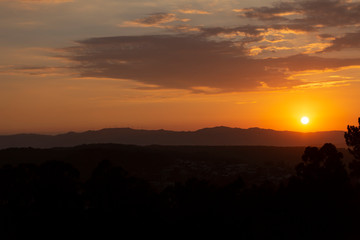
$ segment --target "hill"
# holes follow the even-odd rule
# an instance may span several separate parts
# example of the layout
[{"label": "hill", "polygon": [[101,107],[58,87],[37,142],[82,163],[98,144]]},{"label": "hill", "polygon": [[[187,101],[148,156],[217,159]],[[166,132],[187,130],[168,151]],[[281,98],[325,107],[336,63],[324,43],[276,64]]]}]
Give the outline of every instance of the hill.
[{"label": "hill", "polygon": [[332,143],[338,147],[345,147],[344,135],[343,131],[312,132],[308,133],[285,131],[277,131],[269,129],[253,128],[246,129],[223,127],[215,127],[213,128],[206,128],[195,131],[175,131],[161,130],[140,130],[128,128],[111,128],[94,131],[78,132],[80,133],[72,132],[56,135],[27,134],[7,135],[0,136],[0,149],[15,147],[32,147],[39,148],[62,147],[69,147],[84,144],[109,143],[143,145],[197,145],[220,146],[233,146],[237,145],[258,146],[320,146],[328,142]]}]

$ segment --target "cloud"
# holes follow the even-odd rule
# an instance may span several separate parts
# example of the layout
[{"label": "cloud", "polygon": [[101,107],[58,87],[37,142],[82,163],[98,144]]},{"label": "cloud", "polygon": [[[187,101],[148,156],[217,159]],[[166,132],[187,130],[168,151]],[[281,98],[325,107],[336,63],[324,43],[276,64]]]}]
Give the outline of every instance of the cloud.
[{"label": "cloud", "polygon": [[307,83],[303,85],[296,86],[295,88],[304,89],[309,89],[324,88],[337,87],[348,86],[350,85],[350,81],[342,80],[338,80],[340,81],[331,81],[321,82],[311,83]]},{"label": "cloud", "polygon": [[325,34],[327,33],[323,34],[319,34],[318,36],[320,39],[329,40],[334,40],[335,38],[333,35],[329,34]]},{"label": "cloud", "polygon": [[201,29],[198,27],[189,25],[185,25],[179,24],[180,25],[170,26],[164,26],[165,29],[168,29],[175,32],[187,33],[196,32],[201,32]]},{"label": "cloud", "polygon": [[211,14],[210,12],[202,10],[190,9],[181,9],[177,10],[177,11],[184,14],[193,14],[206,15]]},{"label": "cloud", "polygon": [[284,34],[276,34],[270,37],[275,38],[275,41],[279,40],[284,43],[279,47],[287,47],[303,45],[295,49],[303,54],[317,53],[335,51],[339,51],[345,48],[359,48],[360,44],[358,40],[360,36],[359,32],[348,33],[342,36],[338,35],[345,31],[355,31],[352,29],[358,29],[360,25],[360,1],[336,0],[301,0],[297,1],[291,1],[275,2],[272,6],[237,9],[232,10],[236,12],[243,18],[257,19],[263,21],[263,27],[258,23],[257,29],[263,29],[258,36],[263,37],[262,42],[250,49],[250,54],[255,55],[265,53],[267,49],[273,47],[260,45],[266,41],[271,41],[267,35],[272,32],[277,31],[292,31],[296,34],[308,34],[308,39],[313,38],[312,42],[307,41],[297,42],[292,35],[285,36]]},{"label": "cloud", "polygon": [[336,38],[331,42],[331,46],[327,47],[321,52],[339,51],[346,48],[360,48],[360,43],[359,38],[360,40],[360,32],[355,32],[357,33],[348,33],[346,34],[342,37]]},{"label": "cloud", "polygon": [[74,74],[67,70],[69,70],[69,68],[63,67],[42,67],[44,66],[38,67],[23,67],[9,66],[5,68],[0,68],[0,74],[5,75],[31,75],[44,77],[55,76],[68,76],[72,74]]},{"label": "cloud", "polygon": [[132,27],[136,26],[141,27],[164,27],[164,26],[160,24],[169,23],[177,21],[186,22],[190,20],[188,19],[181,19],[176,17],[176,14],[170,13],[154,13],[146,17],[137,19],[132,21],[126,21],[122,24],[119,26],[126,27]]},{"label": "cloud", "polygon": [[76,66],[72,67],[83,77],[128,79],[147,84],[155,85],[164,88],[187,89],[191,90],[208,89],[219,89],[224,92],[249,91],[259,90],[266,86],[270,88],[285,88],[303,85],[301,80],[290,79],[292,74],[303,71],[333,69],[360,64],[360,59],[329,59],[304,55],[298,55],[280,58],[256,59],[247,56],[247,50],[240,46],[236,46],[230,41],[211,41],[199,35],[180,34],[175,35],[129,36],[94,38],[78,41],[77,45],[63,49],[65,58],[73,61]]},{"label": "cloud", "polygon": [[295,26],[309,26],[313,28],[343,26],[356,25],[360,23],[360,2],[356,2],[341,0],[298,0],[300,1],[289,2],[281,2],[273,4],[271,7],[259,7],[242,9],[238,11],[242,17],[250,18],[254,18],[265,21],[273,21],[285,23],[291,29]]},{"label": "cloud", "polygon": [[256,26],[246,25],[248,26],[229,27],[230,28],[222,27],[202,27],[201,30],[203,35],[206,36],[214,36],[222,34],[239,34],[241,33],[245,35],[254,36],[259,36],[264,30],[257,26]]},{"label": "cloud", "polygon": [[291,24],[278,24],[268,25],[268,28],[280,30],[296,32],[298,33],[313,32],[317,31],[320,28],[316,25],[312,25],[299,23],[293,23]]},{"label": "cloud", "polygon": [[296,9],[295,4],[291,2],[279,2],[281,3],[276,3],[271,7],[246,8],[242,9],[236,9],[232,11],[239,12],[240,12],[242,17],[243,16],[249,18],[257,18],[261,20],[282,20],[287,19],[286,16],[297,14],[301,13],[301,11]]},{"label": "cloud", "polygon": [[[279,42],[284,42],[291,41],[295,35],[302,34],[315,30],[310,27],[306,26],[291,25],[291,29],[286,25],[279,25],[273,24],[275,25],[260,26],[262,25],[246,25],[234,27],[201,27],[200,30],[201,34],[206,37],[212,37],[214,36],[223,38],[232,39],[235,41],[241,41],[241,44],[245,44],[257,42],[268,42],[273,45],[270,47],[275,47],[273,44]],[[290,43],[288,47],[293,47]]]}]

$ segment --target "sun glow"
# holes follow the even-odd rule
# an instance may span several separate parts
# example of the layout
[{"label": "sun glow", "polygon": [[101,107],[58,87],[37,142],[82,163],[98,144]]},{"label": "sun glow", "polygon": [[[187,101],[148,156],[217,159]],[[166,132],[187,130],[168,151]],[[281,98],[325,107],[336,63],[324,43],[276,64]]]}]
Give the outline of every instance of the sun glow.
[{"label": "sun glow", "polygon": [[301,123],[305,125],[309,123],[309,118],[305,116],[304,115],[301,119]]}]

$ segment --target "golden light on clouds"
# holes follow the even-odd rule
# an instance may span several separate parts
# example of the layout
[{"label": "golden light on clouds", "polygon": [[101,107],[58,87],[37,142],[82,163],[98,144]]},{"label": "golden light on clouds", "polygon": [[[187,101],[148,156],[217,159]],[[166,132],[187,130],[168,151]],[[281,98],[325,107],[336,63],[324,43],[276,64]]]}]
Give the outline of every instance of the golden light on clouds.
[{"label": "golden light on clouds", "polygon": [[184,14],[195,14],[206,15],[211,14],[210,12],[202,10],[190,9],[181,9],[177,10],[177,11]]}]

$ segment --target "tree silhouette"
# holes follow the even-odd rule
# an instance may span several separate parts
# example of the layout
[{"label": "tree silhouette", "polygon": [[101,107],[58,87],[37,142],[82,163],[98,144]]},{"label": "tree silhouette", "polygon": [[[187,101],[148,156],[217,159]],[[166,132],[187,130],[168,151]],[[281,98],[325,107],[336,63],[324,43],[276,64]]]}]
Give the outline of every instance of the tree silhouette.
[{"label": "tree silhouette", "polygon": [[360,177],[360,118],[358,118],[359,126],[347,126],[347,133],[346,131],[344,135],[346,142],[346,143],[349,148],[349,152],[353,155],[355,159],[349,164],[349,168],[351,169],[351,175],[358,177]]},{"label": "tree silhouette", "polygon": [[345,166],[342,161],[343,155],[342,153],[337,151],[336,147],[330,143],[325,143],[320,149],[316,147],[307,147],[304,152],[302,156],[302,162],[296,166],[296,172],[298,177],[307,183],[320,183],[333,184],[340,185],[346,182],[348,178]]}]

